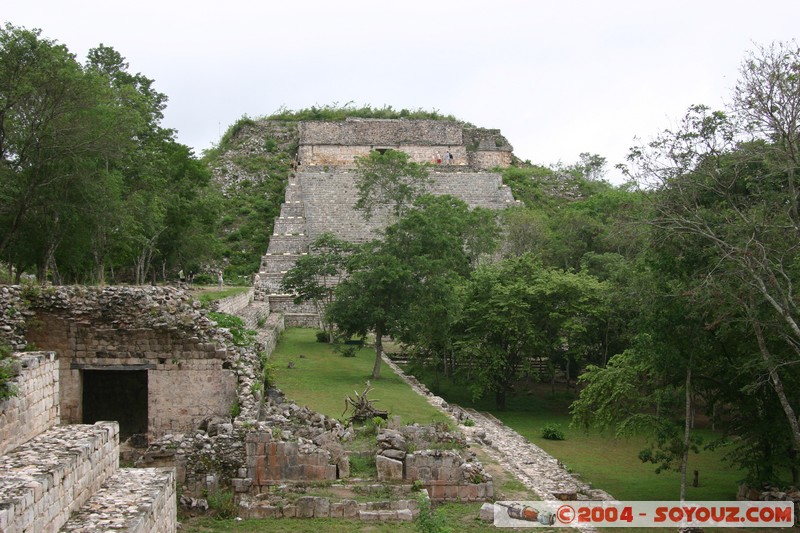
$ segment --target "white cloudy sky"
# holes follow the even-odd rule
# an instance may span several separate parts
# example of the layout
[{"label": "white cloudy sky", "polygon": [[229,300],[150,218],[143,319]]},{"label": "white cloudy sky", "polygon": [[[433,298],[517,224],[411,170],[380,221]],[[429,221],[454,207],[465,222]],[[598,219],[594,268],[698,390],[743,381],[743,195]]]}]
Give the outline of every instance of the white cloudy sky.
[{"label": "white cloudy sky", "polygon": [[501,128],[519,157],[543,164],[575,162],[582,151],[605,155],[611,165],[622,161],[637,136],[645,139],[671,124],[693,103],[721,107],[736,80],[739,64],[753,45],[793,39],[800,28],[800,2],[796,0],[559,0],[444,0],[379,2],[362,0],[227,1],[141,0],[132,3],[109,0],[5,0],[0,8],[0,21],[42,30],[43,36],[64,43],[82,62],[88,49],[102,43],[113,47],[129,60],[131,70],[156,80],[156,88],[170,97],[164,125],[178,130],[178,140],[200,151],[215,144],[228,126],[244,114],[254,117],[271,114],[283,106],[294,109],[334,103],[437,110],[483,127]]}]

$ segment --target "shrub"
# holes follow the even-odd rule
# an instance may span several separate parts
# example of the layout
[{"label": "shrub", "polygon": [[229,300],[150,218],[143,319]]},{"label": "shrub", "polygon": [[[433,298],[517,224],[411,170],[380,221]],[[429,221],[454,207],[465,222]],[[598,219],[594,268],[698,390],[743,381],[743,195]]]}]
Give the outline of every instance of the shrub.
[{"label": "shrub", "polygon": [[565,440],[565,435],[559,425],[553,423],[545,425],[542,429],[541,434],[542,438],[549,440]]},{"label": "shrub", "polygon": [[325,331],[317,331],[316,334],[316,341],[322,343],[326,343],[329,341],[329,337],[327,332]]},{"label": "shrub", "polygon": [[0,345],[0,401],[7,399],[16,395],[17,391],[13,384],[10,381],[16,377],[16,370],[11,355],[12,351],[8,345]]},{"label": "shrub", "polygon": [[237,507],[235,501],[233,492],[228,490],[217,490],[208,494],[207,500],[209,507],[217,517],[227,519],[235,517],[237,514]]},{"label": "shrub", "polygon": [[209,319],[216,321],[218,327],[228,329],[233,337],[233,341],[236,346],[249,346],[253,345],[256,334],[254,330],[247,329],[242,319],[236,316],[224,313],[214,312],[208,312]]},{"label": "shrub", "polygon": [[229,408],[229,413],[231,418],[233,419],[239,416],[241,412],[241,406],[239,402],[238,397],[237,399],[233,401]]},{"label": "shrub", "polygon": [[422,533],[449,533],[453,530],[446,524],[447,520],[445,515],[440,511],[434,511],[431,505],[430,499],[423,494],[421,494],[416,497],[419,507],[419,515],[416,524],[418,530]]}]

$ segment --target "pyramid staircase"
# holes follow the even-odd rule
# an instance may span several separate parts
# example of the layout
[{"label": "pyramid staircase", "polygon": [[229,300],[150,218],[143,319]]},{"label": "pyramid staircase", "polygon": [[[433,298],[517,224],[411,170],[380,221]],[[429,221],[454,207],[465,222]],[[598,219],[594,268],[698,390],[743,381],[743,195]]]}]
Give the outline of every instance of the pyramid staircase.
[{"label": "pyramid staircase", "polygon": [[32,352],[15,355],[19,372],[14,384],[18,394],[0,403],[0,533],[39,533],[111,531],[145,533],[172,533],[177,529],[174,469],[119,469],[119,430],[117,422],[99,422],[89,425],[60,425],[59,406],[59,361],[53,352]]},{"label": "pyramid staircase", "polygon": [[[313,303],[294,304],[294,296],[281,289],[281,281],[286,272],[293,267],[298,258],[309,253],[309,245],[322,233],[331,233],[349,242],[360,243],[380,237],[380,232],[391,221],[388,209],[377,209],[369,221],[365,221],[361,213],[354,206],[357,198],[356,173],[354,169],[344,167],[329,169],[325,167],[308,167],[290,176],[280,214],[275,220],[273,232],[266,254],[262,257],[255,299],[269,301],[270,311],[284,313],[286,326],[319,327],[319,316]],[[471,208],[480,207],[499,210],[517,204],[509,188],[503,184],[499,174],[462,167],[444,167],[430,173],[431,183],[428,188],[432,194],[448,194],[464,200]]]}]

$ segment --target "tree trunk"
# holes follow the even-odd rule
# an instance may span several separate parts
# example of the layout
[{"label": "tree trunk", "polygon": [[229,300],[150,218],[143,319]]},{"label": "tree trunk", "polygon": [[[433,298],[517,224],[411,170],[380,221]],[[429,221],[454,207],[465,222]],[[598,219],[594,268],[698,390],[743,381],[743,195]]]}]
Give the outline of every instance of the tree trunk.
[{"label": "tree trunk", "polygon": [[800,452],[800,425],[797,417],[784,391],[783,384],[766,344],[761,326],[757,319],[751,317],[752,326],[754,330],[761,355],[767,366],[769,375],[776,393],[789,423],[792,433],[794,449]]},{"label": "tree trunk", "polygon": [[685,421],[683,445],[683,453],[681,461],[681,473],[680,496],[680,501],[684,503],[686,494],[686,478],[689,452],[689,448],[691,428],[692,400],[691,387],[691,356],[687,366],[685,390]]},{"label": "tree trunk", "polygon": [[383,330],[379,326],[375,331],[376,340],[375,341],[375,347],[376,357],[374,366],[372,374],[373,379],[380,379],[380,374],[381,366],[383,350],[382,343],[382,336]]},{"label": "tree trunk", "polygon": [[506,391],[507,390],[504,389],[496,391],[495,396],[495,404],[497,410],[505,410],[506,406]]}]

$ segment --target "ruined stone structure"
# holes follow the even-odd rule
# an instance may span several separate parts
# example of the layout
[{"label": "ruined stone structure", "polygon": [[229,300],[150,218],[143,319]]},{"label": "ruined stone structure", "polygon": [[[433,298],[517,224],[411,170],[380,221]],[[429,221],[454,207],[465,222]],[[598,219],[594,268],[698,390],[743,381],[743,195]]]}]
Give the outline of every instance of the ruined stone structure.
[{"label": "ruined stone structure", "polygon": [[399,150],[408,154],[412,161],[420,163],[436,163],[437,154],[441,158],[448,151],[454,156],[453,165],[478,169],[510,166],[512,159],[512,147],[499,131],[468,127],[459,122],[436,120],[370,119],[350,118],[345,121],[309,121],[299,123],[300,140],[298,154],[302,166],[316,166],[353,167],[355,158],[367,155],[372,150]]},{"label": "ruined stone structure", "polygon": [[94,424],[60,425],[59,394],[59,360],[53,352],[32,352],[17,355],[18,374],[15,380],[17,395],[0,404],[0,531],[5,533],[91,531],[108,530],[165,533],[176,532],[175,469],[152,468],[142,469],[119,469],[119,430],[116,422],[98,422]]},{"label": "ruined stone structure", "polygon": [[280,215],[276,220],[267,252],[262,258],[255,296],[256,300],[268,301],[272,310],[285,313],[286,326],[319,326],[319,317],[312,304],[297,305],[280,287],[282,277],[294,264],[298,257],[307,253],[310,243],[323,232],[330,232],[343,239],[353,242],[364,242],[378,237],[378,232],[390,222],[389,210],[379,210],[367,222],[354,207],[357,195],[354,159],[375,150],[403,150],[415,162],[430,163],[448,151],[455,157],[452,165],[436,165],[431,169],[429,191],[434,194],[448,194],[464,200],[470,207],[503,209],[516,203],[509,188],[502,184],[501,176],[487,169],[509,166],[512,161],[512,148],[498,130],[487,130],[468,127],[459,122],[430,120],[349,119],[337,122],[300,122],[299,127],[299,150],[300,169],[289,179]]},{"label": "ruined stone structure", "polygon": [[35,295],[24,295],[19,288],[5,287],[6,307],[12,306],[27,320],[24,331],[19,331],[26,343],[59,353],[60,413],[63,423],[92,423],[98,420],[118,420],[123,440],[135,435],[145,443],[168,432],[190,431],[209,415],[225,415],[237,398],[237,377],[229,360],[232,355],[216,327],[199,309],[199,305],[178,289],[149,287],[145,288],[111,287],[96,289],[65,287],[46,289]]},{"label": "ruined stone structure", "polygon": [[[501,209],[515,203],[510,191],[490,168],[511,164],[511,147],[497,130],[483,130],[448,121],[356,120],[341,122],[302,122],[298,124],[300,171],[290,178],[281,211],[253,290],[218,304],[218,310],[243,317],[248,328],[259,329],[255,347],[234,346],[230,332],[216,327],[201,306],[182,290],[168,287],[0,287],[0,342],[20,351],[36,346],[44,353],[20,355],[19,396],[0,404],[0,530],[4,532],[119,530],[165,532],[175,531],[175,492],[190,500],[217,490],[233,490],[245,516],[324,516],[359,517],[364,520],[408,520],[417,512],[413,501],[358,503],[350,499],[334,502],[313,496],[279,508],[259,498],[284,483],[335,482],[349,478],[349,460],[341,443],[351,432],[337,421],[297,406],[273,390],[266,395],[259,351],[271,352],[284,325],[317,325],[318,315],[311,305],[296,306],[291,295],[280,293],[280,278],[324,231],[356,243],[374,239],[390,220],[387,211],[378,211],[368,223],[355,210],[354,158],[376,150],[403,150],[416,162],[428,162],[450,150],[454,164],[432,167],[430,193],[455,195],[474,207]],[[385,481],[398,486],[422,481],[436,500],[492,498],[491,480],[478,480],[480,470],[453,455],[418,452],[399,459],[386,449],[377,457]],[[134,472],[119,468],[120,442],[147,449]]]}]

